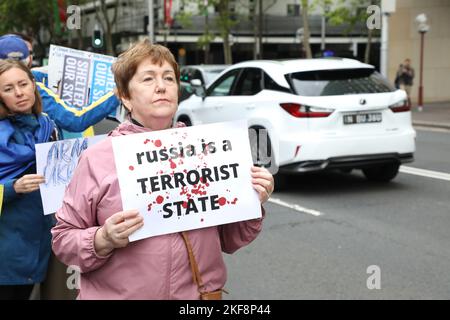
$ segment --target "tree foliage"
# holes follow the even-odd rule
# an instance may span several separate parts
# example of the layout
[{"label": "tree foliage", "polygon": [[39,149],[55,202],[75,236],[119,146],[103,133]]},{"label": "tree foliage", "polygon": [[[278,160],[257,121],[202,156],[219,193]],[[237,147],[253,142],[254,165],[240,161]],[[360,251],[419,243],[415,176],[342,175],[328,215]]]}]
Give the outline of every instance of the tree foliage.
[{"label": "tree foliage", "polygon": [[[238,17],[236,16],[232,17],[230,10],[230,0],[182,0],[184,5],[194,4],[197,6],[198,10],[197,14],[205,16],[205,28],[203,33],[198,40],[198,45],[206,51],[206,55],[208,55],[210,43],[215,39],[216,35],[212,30],[212,26],[219,32],[218,36],[222,37],[223,43],[223,47],[225,60],[224,64],[232,64],[231,46],[230,37],[232,27],[238,23]],[[177,19],[180,18],[179,22],[185,27],[192,25],[189,21],[192,15],[182,14],[184,13],[177,13]],[[215,8],[218,13],[214,20],[210,20],[208,12],[210,8]],[[204,57],[207,63],[208,58]]]},{"label": "tree foliage", "polygon": [[0,3],[0,33],[3,34],[14,31],[21,32],[25,32],[35,37],[37,36],[37,33],[41,27],[46,27],[52,36],[54,34],[53,17],[53,0],[42,0],[38,1],[30,0],[2,0]]},{"label": "tree foliage", "polygon": [[[354,30],[357,25],[362,25],[366,26],[366,22],[369,17],[369,14],[366,9],[371,5],[376,5],[381,6],[381,0],[334,0],[332,3],[333,9],[327,13],[327,17],[331,25],[341,25],[345,24],[347,26],[344,31],[344,34],[347,34]],[[368,42],[366,48],[364,60],[367,64],[370,60],[371,41],[374,35],[376,35],[377,31],[372,29],[366,28],[367,32]]]},{"label": "tree foliage", "polygon": [[354,29],[356,25],[361,23],[365,24],[369,16],[366,10],[368,6],[373,5],[381,5],[381,0],[337,0],[331,1],[327,0],[332,7],[332,9],[327,13],[327,17],[330,23],[334,25],[340,25],[344,24],[348,26],[347,27],[344,33],[349,33]]}]

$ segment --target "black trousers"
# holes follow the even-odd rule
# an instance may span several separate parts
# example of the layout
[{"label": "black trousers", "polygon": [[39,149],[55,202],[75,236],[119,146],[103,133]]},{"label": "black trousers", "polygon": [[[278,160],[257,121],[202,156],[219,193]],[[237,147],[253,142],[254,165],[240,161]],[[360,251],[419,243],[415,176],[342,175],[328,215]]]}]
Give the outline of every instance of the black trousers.
[{"label": "black trousers", "polygon": [[34,284],[30,285],[0,285],[0,300],[28,300],[33,289],[34,285]]}]

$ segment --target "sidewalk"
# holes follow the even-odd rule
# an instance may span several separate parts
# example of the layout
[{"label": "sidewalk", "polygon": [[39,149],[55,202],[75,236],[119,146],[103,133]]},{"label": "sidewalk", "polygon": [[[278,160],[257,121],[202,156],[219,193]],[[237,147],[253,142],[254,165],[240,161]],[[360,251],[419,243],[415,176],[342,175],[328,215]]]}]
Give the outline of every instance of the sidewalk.
[{"label": "sidewalk", "polygon": [[420,112],[415,104],[411,109],[412,113],[412,117],[413,125],[415,126],[434,127],[432,128],[450,129],[450,101],[445,102],[433,103],[424,104],[423,108],[424,109]]}]

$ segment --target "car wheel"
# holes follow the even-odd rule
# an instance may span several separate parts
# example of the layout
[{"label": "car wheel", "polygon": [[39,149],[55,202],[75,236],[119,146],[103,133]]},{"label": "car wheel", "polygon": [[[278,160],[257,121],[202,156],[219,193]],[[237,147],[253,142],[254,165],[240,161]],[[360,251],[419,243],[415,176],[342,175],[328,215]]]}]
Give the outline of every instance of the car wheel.
[{"label": "car wheel", "polygon": [[390,163],[392,164],[387,164],[375,167],[362,169],[363,172],[366,178],[371,181],[384,182],[388,182],[395,178],[398,173],[400,164],[396,163]]},{"label": "car wheel", "polygon": [[181,116],[176,120],[184,123],[185,123],[185,125],[189,127],[190,126],[192,126],[192,123],[189,117],[184,115]]}]

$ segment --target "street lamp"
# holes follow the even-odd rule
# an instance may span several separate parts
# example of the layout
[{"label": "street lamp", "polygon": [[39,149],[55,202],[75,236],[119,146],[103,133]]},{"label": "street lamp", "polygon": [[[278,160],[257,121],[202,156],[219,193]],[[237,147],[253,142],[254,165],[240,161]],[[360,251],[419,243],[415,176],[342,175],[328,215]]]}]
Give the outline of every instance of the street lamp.
[{"label": "street lamp", "polygon": [[427,23],[427,19],[426,15],[423,13],[417,16],[415,20],[418,24],[418,31],[420,34],[420,76],[419,85],[418,106],[418,110],[421,111],[423,110],[423,67],[424,45],[424,36],[427,31],[429,31],[430,27]]}]

